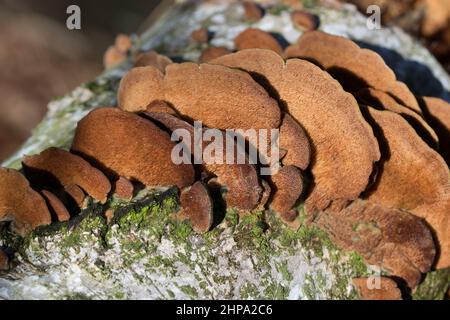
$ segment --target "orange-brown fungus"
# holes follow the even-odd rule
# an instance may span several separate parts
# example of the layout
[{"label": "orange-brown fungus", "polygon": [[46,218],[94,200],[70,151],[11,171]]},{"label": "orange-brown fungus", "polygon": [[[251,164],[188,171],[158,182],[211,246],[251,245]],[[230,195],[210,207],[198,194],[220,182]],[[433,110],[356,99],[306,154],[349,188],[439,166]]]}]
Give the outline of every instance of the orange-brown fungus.
[{"label": "orange-brown fungus", "polygon": [[332,75],[339,80],[347,91],[354,92],[366,87],[372,87],[390,94],[400,101],[406,106],[417,112],[422,112],[415,97],[404,83],[397,81],[394,73],[385,63],[381,56],[372,50],[362,49],[355,43],[348,39],[318,31],[305,32],[295,44],[285,49],[285,54],[286,58],[304,58],[312,61],[328,71]]},{"label": "orange-brown fungus", "polygon": [[312,14],[302,10],[296,10],[291,13],[291,19],[294,26],[299,29],[309,31],[317,29],[319,25],[319,21],[318,17]]},{"label": "orange-brown fungus", "polygon": [[126,112],[116,108],[101,108],[91,112],[78,123],[73,143],[72,150],[88,159],[96,166],[116,178],[122,176],[131,181],[138,181],[148,187],[154,187],[177,186],[181,189],[190,185],[194,182],[194,170],[192,165],[188,164],[176,165],[171,158],[171,152],[175,145],[170,139],[169,135],[153,123],[134,114]]},{"label": "orange-brown fungus", "polygon": [[204,126],[220,129],[271,129],[280,127],[280,112],[277,102],[271,98],[266,91],[245,72],[221,66],[207,64],[181,63],[167,66],[165,75],[153,67],[142,67],[132,69],[121,81],[118,98],[120,108],[129,112],[144,111],[151,102],[157,100],[167,101],[182,115],[191,119],[202,121]]},{"label": "orange-brown fungus", "polygon": [[269,50],[253,49],[242,51],[219,58],[211,62],[243,69],[249,72],[270,90],[275,91],[275,95],[284,103],[287,111],[305,130],[310,139],[313,152],[312,160],[313,188],[306,201],[306,208],[309,214],[318,209],[324,209],[334,202],[339,206],[344,204],[348,201],[358,198],[368,185],[374,164],[380,158],[378,144],[372,130],[363,117],[356,101],[353,96],[345,92],[336,80],[332,79],[328,74],[309,62],[297,59],[290,59],[285,63],[280,56]]},{"label": "orange-brown fungus", "polygon": [[270,203],[270,207],[276,211],[280,213],[286,213],[290,211],[295,205],[298,200],[302,194],[303,190],[303,180],[302,175],[299,169],[294,166],[283,166],[275,175],[271,176],[271,180],[273,193],[271,202]]},{"label": "orange-brown fungus", "polygon": [[440,249],[438,267],[443,268],[450,266],[450,236],[449,227],[450,205],[450,178],[449,169],[441,156],[427,145],[417,134],[414,130],[401,116],[389,111],[380,111],[368,107],[367,118],[371,123],[378,135],[382,152],[381,170],[373,187],[368,191],[366,198],[370,201],[387,207],[403,209],[424,218],[434,231],[438,240]]},{"label": "orange-brown fungus", "polygon": [[179,214],[180,218],[189,220],[193,228],[196,232],[203,233],[207,232],[211,228],[213,221],[213,205],[212,200],[205,186],[201,182],[197,182],[181,192],[180,200],[181,210]]},{"label": "orange-brown fungus", "polygon": [[235,38],[234,42],[237,50],[251,49],[253,48],[266,49],[271,50],[282,55],[283,49],[275,37],[274,37],[269,33],[259,29],[253,28],[248,28],[242,32]]},{"label": "orange-brown fungus", "polygon": [[263,16],[264,15],[264,11],[262,7],[257,4],[257,3],[249,1],[244,1],[242,5],[243,5],[244,10],[244,14],[247,20],[248,20],[252,22],[256,22],[260,20]]},{"label": "orange-brown fungus", "polygon": [[76,185],[69,185],[64,187],[64,191],[66,195],[70,198],[68,201],[73,201],[78,208],[83,208],[85,204],[86,196],[85,192],[78,186]]},{"label": "orange-brown fungus", "polygon": [[130,37],[124,34],[120,34],[116,36],[115,43],[115,47],[122,52],[126,52],[131,49],[132,45],[132,41],[131,41]]},{"label": "orange-brown fungus", "polygon": [[41,190],[43,191],[41,192],[45,199],[47,203],[50,210],[51,214],[53,214],[57,221],[68,221],[70,218],[70,214],[65,206],[61,200],[55,195],[49,191],[45,190]]},{"label": "orange-brown fungus", "polygon": [[207,28],[202,27],[195,30],[191,33],[191,39],[196,42],[201,43],[207,43],[209,39],[209,33]]},{"label": "orange-brown fungus", "polygon": [[150,112],[150,113],[154,112],[161,113],[167,113],[175,116],[177,113],[175,109],[170,106],[167,102],[159,100],[155,100],[148,105],[146,109],[146,112]]},{"label": "orange-brown fungus", "polygon": [[225,55],[231,53],[231,51],[224,47],[209,47],[205,49],[204,49],[201,54],[199,58],[199,63],[206,63],[212,60]]},{"label": "orange-brown fungus", "polygon": [[304,170],[309,166],[311,158],[311,149],[309,141],[303,128],[288,114],[284,114],[281,126],[280,127],[280,149],[286,151],[286,153],[282,158],[282,163],[286,166],[293,165],[303,170]]},{"label": "orange-brown fungus", "polygon": [[429,271],[434,260],[436,251],[431,232],[423,220],[405,211],[396,209],[389,209],[380,205],[361,200],[356,200],[340,212],[328,210],[318,213],[313,220],[317,225],[328,233],[332,241],[346,250],[353,250],[359,253],[365,259],[367,263],[379,266],[393,275],[404,279],[410,288],[414,288],[419,282],[421,278],[421,274]]},{"label": "orange-brown fungus", "polygon": [[450,164],[450,103],[438,98],[430,97],[423,97],[424,107],[424,115],[428,122],[433,128],[436,132],[439,138],[439,152],[443,157],[446,161],[449,166]]},{"label": "orange-brown fungus", "polygon": [[154,51],[151,51],[149,52],[142,53],[137,56],[136,61],[134,66],[137,67],[152,66],[156,68],[162,72],[164,72],[166,66],[174,62],[169,58],[163,55],[161,55]]},{"label": "orange-brown fungus", "polygon": [[91,166],[87,161],[80,157],[69,152],[55,148],[49,148],[38,155],[28,156],[22,160],[25,174],[33,186],[40,188],[55,188],[63,186],[77,185],[83,189],[84,191],[95,199],[103,203],[107,201],[107,196],[111,189],[111,185],[106,176],[99,170]]},{"label": "orange-brown fungus", "polygon": [[356,278],[352,281],[359,295],[360,299],[365,300],[402,300],[401,292],[397,285],[395,281],[389,278],[385,277],[373,278],[375,279],[367,278]]},{"label": "orange-brown fungus", "polygon": [[439,140],[437,135],[420,114],[400,104],[388,94],[379,90],[371,88],[366,88],[357,92],[356,96],[359,101],[370,106],[378,109],[391,111],[401,115],[416,131],[431,147],[435,148],[439,145]]},{"label": "orange-brown fungus", "polygon": [[134,191],[134,187],[132,183],[127,179],[123,177],[120,177],[119,179],[115,181],[114,188],[114,193],[117,197],[122,199],[131,200],[133,197]]},{"label": "orange-brown fungus", "polygon": [[103,64],[106,69],[109,69],[123,62],[127,59],[127,54],[119,50],[114,46],[110,46],[105,52],[103,58]]},{"label": "orange-brown fungus", "polygon": [[0,168],[0,221],[12,221],[12,229],[22,235],[42,225],[47,225],[51,223],[51,217],[45,201],[40,194],[33,190],[24,176],[16,170]]}]

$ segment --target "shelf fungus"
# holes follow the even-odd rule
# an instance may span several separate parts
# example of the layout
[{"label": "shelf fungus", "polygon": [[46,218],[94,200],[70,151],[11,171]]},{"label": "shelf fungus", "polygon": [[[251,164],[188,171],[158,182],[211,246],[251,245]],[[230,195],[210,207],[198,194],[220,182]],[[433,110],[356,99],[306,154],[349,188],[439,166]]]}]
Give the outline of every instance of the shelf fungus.
[{"label": "shelf fungus", "polygon": [[131,181],[137,181],[148,187],[165,187],[176,186],[181,189],[191,185],[194,181],[194,170],[191,164],[175,164],[171,158],[171,153],[175,143],[170,140],[170,136],[151,122],[137,115],[123,111],[117,108],[101,108],[91,112],[78,123],[72,147],[73,152],[82,156],[90,161],[94,166],[107,173],[110,178],[124,177]]},{"label": "shelf fungus", "polygon": [[377,141],[372,130],[361,114],[357,103],[353,96],[345,92],[336,80],[316,66],[306,61],[298,59],[290,59],[285,63],[280,56],[270,50],[252,49],[242,51],[225,56],[212,61],[214,63],[242,69],[251,73],[253,77],[269,90],[274,91],[273,95],[278,97],[290,115],[304,128],[311,143],[312,155],[311,169],[313,177],[313,187],[306,200],[306,208],[309,213],[326,208],[332,205],[339,207],[345,206],[349,201],[357,199],[366,188],[373,170],[374,164],[380,157]]},{"label": "shelf fungus", "polygon": [[206,187],[201,182],[197,181],[193,185],[181,191],[180,202],[181,209],[177,216],[181,219],[185,219],[189,220],[194,230],[199,233],[204,233],[210,230],[213,222],[213,205],[212,200]]},{"label": "shelf fungus", "polygon": [[236,49],[239,50],[250,49],[254,48],[265,49],[271,50],[279,54],[282,54],[283,50],[282,46],[279,43],[276,38],[269,33],[259,29],[253,28],[247,28],[236,37],[234,41]]},{"label": "shelf fungus", "polygon": [[123,177],[119,177],[114,183],[114,195],[120,199],[130,200],[133,198],[134,192],[134,187],[132,183],[127,179]]},{"label": "shelf fungus", "polygon": [[78,209],[84,208],[86,200],[86,195],[84,191],[77,185],[69,185],[64,187],[64,197],[67,203],[68,202],[72,202]]},{"label": "shelf fungus", "polygon": [[395,74],[385,63],[381,56],[369,49],[362,49],[355,43],[348,39],[318,31],[311,31],[303,34],[299,39],[297,43],[286,48],[285,53],[285,58],[303,58],[311,61],[328,71],[332,76],[339,80],[345,89],[350,92],[356,92],[361,89],[371,87],[389,93],[400,102],[411,109],[419,113],[422,112],[415,97],[404,83],[397,81]]},{"label": "shelf fungus", "polygon": [[434,148],[437,148],[439,144],[439,139],[436,133],[421,115],[404,106],[399,103],[392,97],[388,94],[382,91],[371,88],[366,88],[359,91],[355,94],[356,98],[362,103],[381,110],[388,110],[396,113],[400,115],[411,125],[427,144]]},{"label": "shelf fungus", "polygon": [[206,63],[221,56],[231,53],[231,51],[224,47],[208,47],[203,50],[199,58],[199,63]]},{"label": "shelf fungus", "polygon": [[397,209],[390,209],[380,205],[361,200],[356,200],[340,211],[328,210],[319,213],[313,218],[314,223],[327,232],[333,241],[345,249],[354,250],[361,254],[369,264],[380,266],[395,276],[404,279],[410,288],[416,287],[421,278],[421,274],[429,271],[434,261],[436,251],[431,232],[423,220],[405,211]]},{"label": "shelf fungus", "polygon": [[383,277],[375,278],[372,279],[368,278],[356,278],[352,281],[359,295],[362,300],[402,300],[402,294],[395,281],[387,277]]},{"label": "shelf fungus", "polygon": [[450,178],[449,169],[442,157],[425,143],[402,117],[390,111],[380,111],[369,107],[366,112],[368,121],[372,124],[379,138],[382,157],[380,165],[382,169],[378,175],[374,185],[371,189],[367,190],[365,198],[369,201],[393,208],[403,209],[425,219],[433,230],[439,245],[437,267],[445,268],[450,266],[450,235],[449,231],[450,203]]},{"label": "shelf fungus", "polygon": [[258,4],[252,1],[243,1],[242,5],[244,9],[244,14],[245,18],[251,22],[256,22],[260,20],[264,15],[264,9]]},{"label": "shelf fungus", "polygon": [[47,225],[51,223],[51,216],[44,199],[40,194],[31,188],[29,183],[21,173],[12,169],[0,168],[0,221],[12,221],[12,230],[22,235],[42,225]]},{"label": "shelf fungus", "polygon": [[319,22],[320,22],[318,17],[306,11],[302,10],[294,10],[291,14],[291,18],[293,25],[297,28],[301,30],[307,31],[316,30],[319,26]]},{"label": "shelf fungus", "polygon": [[50,212],[55,218],[54,220],[62,222],[63,221],[68,221],[70,218],[70,214],[63,202],[54,194],[51,192],[47,190],[42,190],[41,192],[45,199],[50,210]]},{"label": "shelf fungus", "polygon": [[191,35],[191,39],[196,42],[199,43],[207,43],[210,39],[210,34],[207,28],[203,27],[202,27],[192,31]]},{"label": "shelf fungus", "polygon": [[96,200],[105,203],[111,189],[111,185],[106,176],[99,170],[90,165],[88,162],[81,157],[60,149],[54,148],[50,148],[37,155],[27,156],[22,160],[25,175],[32,185],[39,189],[44,188],[58,189],[66,186],[77,185]]},{"label": "shelf fungus", "polygon": [[104,53],[103,62],[105,68],[108,69],[114,67],[123,62],[127,59],[128,55],[128,51],[132,48],[132,42],[129,36],[122,34],[120,34],[116,37],[114,45],[110,46]]},{"label": "shelf fungus", "polygon": [[439,138],[439,152],[443,157],[446,161],[449,166],[450,164],[450,103],[438,98],[430,97],[422,97],[423,103],[422,102],[424,116],[436,132]]},{"label": "shelf fungus", "polygon": [[152,66],[156,68],[162,72],[164,72],[166,66],[174,62],[169,57],[159,54],[154,51],[149,51],[151,52],[144,52],[139,54],[136,58],[134,66],[137,67]]}]

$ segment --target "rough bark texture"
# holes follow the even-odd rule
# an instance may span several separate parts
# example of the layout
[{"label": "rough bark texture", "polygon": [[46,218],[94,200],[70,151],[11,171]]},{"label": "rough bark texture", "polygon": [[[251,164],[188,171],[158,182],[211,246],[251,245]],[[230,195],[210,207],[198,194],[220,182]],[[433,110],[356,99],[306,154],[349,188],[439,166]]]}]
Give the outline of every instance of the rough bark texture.
[{"label": "rough bark texture", "polygon": [[[0,299],[40,298],[61,299],[65,298],[80,299],[212,298],[347,299],[358,297],[352,285],[352,278],[370,276],[373,269],[366,266],[358,253],[340,251],[321,230],[304,224],[296,231],[291,231],[271,216],[267,225],[256,215],[239,219],[237,213],[229,211],[219,225],[204,235],[195,234],[188,223],[172,218],[178,207],[178,199],[173,190],[152,192],[142,191],[130,203],[113,199],[103,206],[91,203],[80,215],[70,221],[39,229],[24,239],[11,234],[4,225],[0,227],[0,247],[7,247],[9,252],[15,252],[12,262],[13,268],[7,273],[0,271]],[[450,80],[445,72],[428,52],[398,29],[367,30],[366,18],[359,14],[353,6],[345,6],[341,12],[314,5],[310,10],[320,17],[322,30],[352,38],[378,50],[396,72],[399,79],[405,81],[416,94],[449,98]],[[248,26],[242,6],[237,5],[195,4],[185,3],[173,7],[162,15],[155,25],[140,37],[135,37],[133,50],[150,49],[187,60],[197,60],[206,45],[189,43],[190,32],[204,25],[216,34],[210,44],[233,49],[233,38]],[[128,62],[100,76],[94,81],[81,86],[69,94],[50,103],[47,116],[24,146],[4,165],[18,169],[22,155],[38,153],[49,146],[69,148],[76,123],[93,108],[115,105],[118,81],[133,63]],[[301,33],[292,26],[289,10],[282,6],[273,8],[253,26],[268,31],[281,33],[292,44]],[[450,281],[449,269],[427,274],[424,282],[412,293],[415,299],[442,299]],[[101,214],[108,208],[114,209],[114,216],[108,225]]]}]

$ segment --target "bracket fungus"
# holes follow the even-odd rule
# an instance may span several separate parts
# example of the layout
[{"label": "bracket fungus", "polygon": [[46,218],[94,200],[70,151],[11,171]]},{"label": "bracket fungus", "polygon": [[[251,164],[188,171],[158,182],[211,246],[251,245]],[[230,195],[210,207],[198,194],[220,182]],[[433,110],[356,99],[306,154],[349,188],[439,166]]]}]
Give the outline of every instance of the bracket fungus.
[{"label": "bracket fungus", "polygon": [[269,129],[278,128],[280,123],[280,110],[277,104],[260,85],[255,82],[247,73],[222,66],[205,64],[198,65],[193,63],[184,63],[180,64],[172,64],[167,66],[165,75],[155,68],[151,67],[133,68],[121,81],[118,95],[119,107],[124,110],[132,112],[145,111],[147,106],[153,101],[160,100],[168,102],[183,116],[194,120],[202,121],[206,127],[221,129]]},{"label": "bracket fungus", "polygon": [[72,151],[90,160],[93,165],[115,178],[122,176],[131,181],[138,181],[148,187],[165,187],[176,186],[181,189],[190,185],[194,182],[194,170],[192,165],[186,164],[175,165],[171,158],[171,153],[175,143],[170,140],[170,136],[150,121],[131,113],[125,112],[117,108],[101,108],[91,112],[78,123],[72,147]]},{"label": "bracket fungus", "polygon": [[56,195],[51,192],[47,190],[42,190],[41,192],[45,199],[47,203],[51,213],[54,215],[57,221],[68,221],[70,218],[70,214],[69,212],[63,203]]},{"label": "bracket fungus", "polygon": [[191,35],[191,39],[196,42],[201,43],[207,43],[210,39],[210,34],[207,28],[203,27],[202,27],[192,31]]},{"label": "bracket fungus", "polygon": [[349,201],[357,199],[367,186],[375,163],[380,157],[377,141],[370,127],[364,119],[353,96],[345,92],[336,80],[316,66],[306,61],[298,59],[290,59],[285,63],[280,56],[270,50],[253,49],[237,52],[217,59],[211,62],[245,70],[251,74],[270,90],[274,90],[280,101],[284,103],[286,110],[305,130],[311,141],[311,147],[313,152],[311,168],[313,179],[313,187],[306,201],[307,210],[310,214],[315,210],[325,209],[333,203],[338,206],[344,205]]},{"label": "bracket fungus", "polygon": [[244,9],[244,15],[246,19],[252,22],[256,22],[260,20],[264,15],[264,9],[258,4],[254,2],[250,1],[243,1],[242,5]]},{"label": "bracket fungus", "polygon": [[423,112],[424,116],[436,132],[439,138],[439,152],[443,157],[446,161],[449,166],[450,164],[450,104],[444,100],[438,98],[432,97],[423,97]]},{"label": "bracket fungus", "polygon": [[423,139],[428,144],[435,149],[439,144],[439,138],[435,132],[421,115],[400,104],[392,97],[387,93],[371,88],[366,88],[357,92],[355,96],[359,101],[372,107],[383,110],[388,110],[396,113],[402,116],[416,131]]},{"label": "bracket fungus", "polygon": [[37,155],[24,157],[22,161],[25,175],[34,187],[41,188],[55,188],[73,185],[81,187],[84,191],[95,199],[103,203],[106,202],[108,194],[111,189],[111,185],[106,176],[99,170],[90,165],[88,162],[81,157],[60,149],[54,148],[50,148]]},{"label": "bracket fungus", "polygon": [[248,28],[241,33],[234,39],[235,46],[237,50],[251,49],[255,48],[271,50],[279,54],[282,54],[283,50],[282,46],[279,43],[276,38],[269,33],[259,29],[253,28]]},{"label": "bracket fungus", "polygon": [[208,47],[203,50],[199,58],[199,63],[206,63],[212,60],[227,54],[231,53],[231,51],[224,47]]},{"label": "bracket fungus", "polygon": [[379,278],[372,280],[369,278],[356,278],[352,281],[359,295],[362,300],[402,300],[402,294],[395,281],[387,277],[379,277]]},{"label": "bracket fungus", "polygon": [[42,225],[47,225],[51,223],[51,216],[44,199],[40,194],[31,188],[29,183],[21,173],[13,169],[0,168],[0,221],[12,221],[12,229],[17,233],[22,235]]},{"label": "bracket fungus", "polygon": [[180,219],[186,219],[190,221],[195,232],[204,233],[210,230],[213,222],[213,203],[206,187],[201,182],[197,181],[191,186],[181,191],[180,201],[181,209],[178,215]]},{"label": "bracket fungus", "polygon": [[133,198],[134,192],[134,187],[132,183],[127,179],[123,177],[121,177],[115,181],[114,186],[114,195],[121,199],[131,200]]},{"label": "bracket fungus", "polygon": [[354,250],[363,256],[367,263],[380,266],[395,276],[403,278],[410,288],[415,288],[421,278],[421,274],[429,271],[433,263],[436,251],[431,232],[423,220],[405,211],[396,209],[390,209],[377,204],[361,200],[356,200],[347,207],[340,211],[328,210],[319,213],[313,218],[313,222],[328,233],[331,239],[346,250]]},{"label": "bracket fungus", "polygon": [[172,64],[173,62],[169,57],[159,54],[155,51],[151,51],[149,52],[140,53],[136,58],[136,60],[134,66],[137,67],[152,66],[156,68],[162,72],[164,72],[165,69],[167,65]]},{"label": "bracket fungus", "polygon": [[285,113],[280,128],[280,149],[287,152],[282,158],[282,163],[286,166],[293,165],[303,170],[304,170],[309,166],[311,159],[311,147],[307,136],[303,128],[287,113]]},{"label": "bracket fungus", "polygon": [[389,93],[406,106],[419,113],[422,112],[415,97],[404,83],[397,81],[395,74],[385,63],[381,56],[372,50],[366,49],[362,49],[355,43],[348,39],[318,31],[311,31],[303,34],[299,39],[297,43],[286,48],[285,53],[285,58],[302,58],[310,60],[326,70],[334,77],[339,80],[345,89],[350,92],[355,92],[366,87],[371,87]]},{"label": "bracket fungus", "polygon": [[319,18],[316,16],[308,12],[301,10],[294,10],[291,14],[291,18],[293,25],[297,28],[302,30],[309,31],[317,29],[319,26]]},{"label": "bracket fungus", "polygon": [[297,167],[293,166],[284,166],[279,170],[277,174],[271,176],[271,180],[273,193],[272,198],[270,202],[270,207],[279,213],[283,214],[288,212],[293,209],[295,205],[301,196],[303,192],[303,178],[301,172]]},{"label": "bracket fungus", "polygon": [[132,48],[132,43],[131,38],[126,35],[120,34],[116,37],[114,45],[110,46],[105,52],[103,59],[104,68],[108,69],[113,67],[121,63],[126,60],[128,56],[128,51]]},{"label": "bracket fungus", "polygon": [[70,199],[65,198],[70,202],[71,200],[77,207],[78,208],[83,208],[85,205],[86,195],[84,191],[77,185],[69,185],[64,187],[64,191],[65,195]]},{"label": "bracket fungus", "polygon": [[450,267],[450,235],[449,231],[450,203],[450,172],[445,162],[439,154],[428,146],[417,134],[414,130],[401,116],[389,111],[381,111],[368,107],[367,112],[367,119],[374,127],[378,135],[382,152],[381,170],[374,185],[366,193],[365,198],[369,201],[380,204],[387,207],[407,210],[412,213],[425,219],[435,233],[439,246],[438,268]]},{"label": "bracket fungus", "polygon": [[[225,159],[222,164],[214,163],[207,163],[203,162],[200,169],[205,173],[214,175],[214,185],[226,188],[226,193],[225,198],[227,207],[237,209],[243,212],[248,212],[253,210],[259,205],[263,195],[263,190],[259,182],[259,178],[255,166],[249,163],[239,164],[226,164]],[[185,129],[194,137],[194,127],[185,121],[169,114],[161,113],[146,113],[150,118],[160,123],[169,130],[173,132],[178,129]],[[196,148],[194,139],[192,139],[188,148],[191,152]],[[202,141],[202,149],[208,148],[208,142]],[[226,156],[225,150],[222,155]]]}]

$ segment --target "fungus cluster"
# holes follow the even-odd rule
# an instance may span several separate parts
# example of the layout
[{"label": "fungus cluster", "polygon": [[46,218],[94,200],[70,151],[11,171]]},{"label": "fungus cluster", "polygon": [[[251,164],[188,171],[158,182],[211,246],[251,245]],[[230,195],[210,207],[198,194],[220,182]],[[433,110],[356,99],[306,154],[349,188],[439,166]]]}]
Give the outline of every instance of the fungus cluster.
[{"label": "fungus cluster", "polygon": [[132,45],[131,38],[126,35],[120,34],[116,37],[114,45],[110,46],[104,53],[103,62],[105,69],[109,69],[123,62],[127,59],[128,55],[128,51],[131,49]]},{"label": "fungus cluster", "polygon": [[[434,266],[445,268],[450,266],[449,216],[450,212],[450,176],[447,164],[435,148],[448,160],[449,104],[433,98],[423,98],[422,107],[405,84],[397,80],[393,72],[375,52],[360,48],[350,40],[315,31],[307,32],[294,44],[284,50],[273,35],[251,27],[236,37],[236,53],[223,48],[206,48],[198,63],[177,63],[155,52],[143,53],[122,80],[118,92],[118,108],[108,107],[94,110],[79,122],[70,152],[52,148],[23,160],[25,177],[15,170],[0,169],[0,221],[11,220],[14,230],[23,233],[53,220],[67,221],[73,213],[68,206],[69,198],[79,209],[87,196],[104,204],[111,195],[126,200],[132,199],[136,183],[149,188],[178,187],[181,207],[175,218],[190,221],[194,230],[203,233],[212,229],[215,197],[222,196],[228,209],[237,209],[241,216],[263,210],[274,211],[283,222],[294,228],[299,224],[297,205],[304,202],[308,221],[325,230],[333,241],[345,249],[358,251],[368,263],[379,265],[393,276],[403,279],[411,289],[418,285],[422,275]],[[182,137],[173,140],[173,133],[180,128],[194,136],[194,121],[202,121],[203,130],[216,129],[219,138],[225,138],[227,129],[280,130],[280,170],[272,176],[261,176],[258,172],[263,163],[234,164],[201,162],[175,164],[171,156],[176,144],[183,144],[194,159],[194,149],[211,147],[212,141],[190,141]],[[382,290],[375,293],[365,291],[362,279],[355,279],[355,285],[365,298],[400,298],[399,289],[390,278],[382,278]],[[246,3],[246,18],[258,19],[258,7]],[[203,28],[191,35],[198,42],[207,42]],[[243,152],[248,161],[248,153],[233,145],[232,152]],[[296,19],[303,23],[304,15],[295,14]],[[247,140],[249,147],[259,148]]]}]

